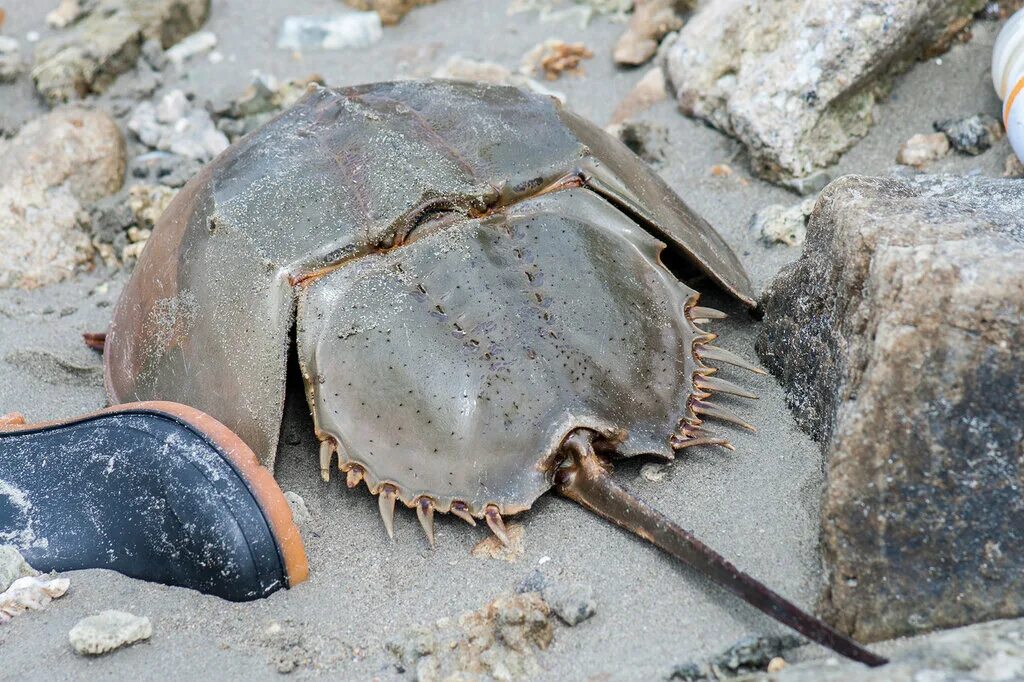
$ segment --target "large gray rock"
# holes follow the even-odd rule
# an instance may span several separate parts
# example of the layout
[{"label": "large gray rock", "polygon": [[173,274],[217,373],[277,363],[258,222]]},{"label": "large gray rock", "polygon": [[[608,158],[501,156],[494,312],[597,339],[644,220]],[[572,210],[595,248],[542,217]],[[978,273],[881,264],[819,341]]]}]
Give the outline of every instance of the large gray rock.
[{"label": "large gray rock", "polygon": [[772,282],[762,301],[767,317],[756,347],[765,365],[783,382],[798,420],[830,451],[822,513],[822,540],[829,581],[822,607],[829,620],[864,642],[1024,613],[1024,354],[1024,183],[1009,180],[922,176],[913,180],[850,177],[834,181],[823,193],[810,220],[804,256]]},{"label": "large gray rock", "polygon": [[755,173],[772,180],[804,176],[833,162],[867,132],[872,122],[872,109],[891,77],[941,38],[958,19],[968,17],[985,4],[982,0],[718,0],[707,4],[689,20],[666,55],[667,72],[683,112],[705,120],[740,140],[748,148]]},{"label": "large gray rock", "polygon": [[118,75],[133,68],[141,52],[143,43],[150,39],[159,41],[166,49],[199,28],[208,16],[211,0],[100,0],[89,14],[66,31],[41,41],[36,50],[32,77],[40,94],[51,104],[83,97],[90,93],[104,91]]},{"label": "large gray rock", "polygon": [[66,107],[31,121],[10,141],[0,141],[0,245],[0,288],[13,287],[30,288],[62,280],[93,257],[91,240],[79,226],[86,205],[118,190],[122,185],[126,161],[124,140],[115,122],[104,112]]}]

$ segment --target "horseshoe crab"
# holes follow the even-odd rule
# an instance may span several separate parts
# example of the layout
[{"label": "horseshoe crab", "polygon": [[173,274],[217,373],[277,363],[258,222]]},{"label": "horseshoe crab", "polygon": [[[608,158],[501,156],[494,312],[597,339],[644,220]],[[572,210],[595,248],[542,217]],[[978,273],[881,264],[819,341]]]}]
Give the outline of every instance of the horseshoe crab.
[{"label": "horseshoe crab", "polygon": [[164,214],[116,308],[105,346],[105,382],[112,401],[173,399],[203,410],[237,431],[269,468],[273,466],[283,406],[289,337],[293,324],[306,395],[321,446],[319,465],[325,482],[335,461],[352,488],[362,482],[378,497],[385,528],[392,537],[396,501],[414,509],[431,543],[434,513],[451,512],[473,525],[479,518],[507,543],[503,517],[524,511],[551,487],[702,571],[758,608],[842,654],[873,664],[884,662],[745,574],[614,483],[605,466],[610,459],[643,455],[671,459],[677,450],[700,445],[732,446],[707,428],[705,418],[750,426],[711,400],[717,392],[753,397],[747,391],[715,376],[714,362],[756,369],[712,343],[715,337],[701,326],[724,315],[698,305],[699,294],[676,278],[659,260],[664,248],[750,307],[755,299],[741,264],[720,236],[625,146],[552,100],[512,88],[444,81],[404,81],[338,89],[314,87],[295,106],[227,150],[186,186]]}]

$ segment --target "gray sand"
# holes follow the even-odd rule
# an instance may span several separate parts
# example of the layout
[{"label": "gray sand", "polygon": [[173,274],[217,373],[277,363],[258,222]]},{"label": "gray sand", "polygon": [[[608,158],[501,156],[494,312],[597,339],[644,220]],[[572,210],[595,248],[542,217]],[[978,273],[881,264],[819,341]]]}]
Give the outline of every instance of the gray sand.
[{"label": "gray sand", "polygon": [[[509,591],[540,563],[546,574],[595,586],[597,615],[575,628],[556,627],[554,645],[539,657],[548,678],[635,680],[666,677],[674,665],[713,654],[745,635],[783,632],[783,628],[658,552],[564,500],[549,495],[515,521],[526,526],[526,553],[516,564],[472,557],[469,550],[488,533],[448,518],[438,519],[436,551],[428,550],[412,511],[399,513],[396,543],[386,540],[375,502],[362,488],[349,492],[339,480],[321,484],[310,421],[300,398],[289,405],[277,476],[283,488],[302,495],[314,520],[304,533],[312,570],[310,582],[257,603],[234,604],[180,589],[147,584],[101,570],[71,573],[72,591],[44,612],[26,615],[0,628],[0,677],[12,679],[60,678],[273,677],[281,656],[309,660],[295,672],[357,679],[398,677],[382,643],[411,626],[474,609]],[[586,29],[538,23],[535,14],[505,15],[505,3],[447,0],[413,12],[368,51],[309,53],[299,61],[272,47],[283,16],[338,11],[337,0],[300,0],[259,3],[217,0],[206,29],[216,32],[227,60],[217,65],[196,59],[184,85],[205,97],[238,94],[254,67],[286,79],[318,71],[333,85],[388,79],[402,73],[428,72],[456,53],[517,66],[523,53],[548,37],[585,41],[595,54],[582,78],[566,77],[551,85],[567,94],[571,107],[601,124],[644,71],[616,71],[610,61],[611,44],[622,26],[599,18]],[[730,429],[737,453],[709,449],[687,452],[658,484],[639,477],[639,462],[617,467],[617,478],[745,569],[802,606],[812,609],[823,580],[817,553],[818,508],[823,466],[820,449],[795,427],[775,380],[727,371],[722,375],[751,387],[762,396],[760,402],[730,405],[759,427],[757,435]],[[37,362],[5,362],[13,350],[37,349],[77,366],[99,368],[99,358],[80,344],[80,333],[104,329],[124,276],[100,271],[34,292],[0,291],[0,411],[19,410],[32,420],[69,416],[105,406],[99,370],[69,372],[44,354]],[[680,115],[665,101],[643,117],[670,126],[665,179],[733,243],[760,288],[800,250],[763,244],[746,227],[753,211],[769,203],[795,204],[799,197],[750,177],[739,145],[719,133]],[[971,41],[899,78],[870,135],[845,157],[833,173],[888,173],[900,143],[938,119],[1000,109],[987,76],[994,25],[981,23]],[[78,658],[67,644],[67,631],[82,617],[106,609],[125,610],[152,618],[155,634],[148,642],[94,661]],[[758,325],[715,291],[703,300],[736,314],[717,328],[723,346],[751,359]],[[55,2],[8,0],[6,33],[22,38],[27,30],[44,30],[43,17]],[[1009,149],[1005,141],[978,158],[951,155],[930,170],[998,175]],[[0,123],[8,124],[40,110],[25,80],[0,89]],[[725,162],[737,172],[729,178],[711,177],[709,167]],[[274,621],[290,636],[273,639],[263,633]]]}]

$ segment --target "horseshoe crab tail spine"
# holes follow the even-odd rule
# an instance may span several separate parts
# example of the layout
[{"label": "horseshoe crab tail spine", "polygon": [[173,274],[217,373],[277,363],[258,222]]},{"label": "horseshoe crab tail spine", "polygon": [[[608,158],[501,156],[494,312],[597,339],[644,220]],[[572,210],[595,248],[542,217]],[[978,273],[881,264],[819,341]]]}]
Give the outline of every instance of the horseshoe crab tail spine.
[{"label": "horseshoe crab tail spine", "polygon": [[555,484],[558,492],[600,516],[650,542],[737,595],[753,606],[812,640],[842,655],[872,667],[886,664],[888,660],[871,652],[787,600],[733,565],[682,528],[615,483],[609,475],[600,457],[595,453],[592,443],[593,432],[578,429],[566,439],[565,446],[572,456],[556,473]]}]

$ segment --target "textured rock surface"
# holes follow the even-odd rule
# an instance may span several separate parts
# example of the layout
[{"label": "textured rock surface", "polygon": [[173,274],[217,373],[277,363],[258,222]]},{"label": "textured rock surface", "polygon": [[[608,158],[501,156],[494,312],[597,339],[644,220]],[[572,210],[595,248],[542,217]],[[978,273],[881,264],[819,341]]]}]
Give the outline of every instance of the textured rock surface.
[{"label": "textured rock surface", "polygon": [[81,620],[69,631],[68,638],[76,653],[83,655],[100,655],[117,649],[126,645],[150,638],[153,631],[150,618],[137,616],[127,612],[112,610],[108,610]]},{"label": "textured rock surface", "polygon": [[969,626],[898,643],[885,653],[890,656],[892,662],[884,667],[869,669],[861,665],[833,658],[787,666],[781,673],[769,676],[760,675],[742,679],[771,680],[775,682],[992,682],[1024,679],[1024,620],[1003,620]]},{"label": "textured rock surface", "polygon": [[823,192],[810,221],[804,256],[774,281],[763,298],[766,319],[757,347],[761,360],[785,385],[798,420],[831,451],[822,514],[822,537],[829,579],[823,610],[841,629],[867,641],[1024,613],[1024,391],[1024,361],[1019,351],[1024,343],[1024,197],[1019,181],[934,176],[908,180],[850,177],[835,181]]},{"label": "textured rock surface", "polygon": [[816,199],[812,197],[789,207],[778,204],[774,204],[764,207],[753,216],[751,222],[751,230],[769,243],[779,243],[791,246],[798,246],[804,243],[806,236],[806,225],[816,203]]},{"label": "textured rock surface", "polygon": [[500,597],[479,610],[466,613],[456,618],[443,618],[432,625],[415,628],[389,644],[388,648],[398,661],[401,668],[415,672],[416,679],[422,682],[437,680],[490,679],[504,680],[536,678],[542,671],[536,657],[536,651],[547,649],[553,639],[553,628],[550,617],[550,608],[538,593],[529,592],[508,597]]},{"label": "textured rock surface", "polygon": [[36,64],[32,76],[41,95],[52,103],[83,97],[88,94],[105,90],[118,75],[132,68],[141,53],[143,43],[148,39],[158,40],[166,49],[200,27],[209,13],[210,0],[102,0],[97,2],[91,12],[67,31],[40,42],[35,53]]},{"label": "textured rock surface", "polygon": [[686,682],[702,680],[714,680],[729,679],[742,675],[747,675],[765,671],[772,672],[770,668],[773,661],[785,661],[781,657],[804,642],[794,635],[747,637],[736,642],[727,649],[703,662],[691,661],[674,667],[669,678]]},{"label": "textured rock surface", "polygon": [[589,619],[596,613],[597,607],[592,586],[583,583],[554,581],[543,589],[543,597],[548,602],[555,613],[566,625],[575,626]]},{"label": "textured rock surface", "polygon": [[199,161],[208,161],[227,148],[230,143],[224,133],[217,129],[208,112],[192,104],[181,90],[172,90],[163,96],[159,102],[145,101],[140,103],[132,113],[127,125],[144,144],[152,148]]},{"label": "textured rock surface", "polygon": [[72,108],[55,111],[29,123],[9,142],[0,141],[0,242],[5,246],[0,252],[0,287],[30,288],[62,280],[91,258],[93,252],[88,236],[78,228],[84,205],[118,190],[122,184],[125,166],[124,140],[114,121],[103,112]]},{"label": "textured rock surface", "polygon": [[900,164],[920,168],[947,155],[950,150],[950,141],[945,133],[940,132],[929,134],[916,134],[909,138],[900,148],[896,157],[896,162]]},{"label": "textured rock surface", "polygon": [[957,19],[969,16],[983,5],[985,0],[844,0],[824,3],[819,0],[722,0],[704,5],[680,31],[679,38],[666,53],[667,72],[683,112],[707,121],[740,140],[749,150],[754,171],[770,180],[804,176],[837,160],[872,124],[872,109],[889,77],[941,38]]},{"label": "textured rock surface", "polygon": [[20,578],[38,575],[38,571],[32,568],[13,545],[0,545],[0,592],[6,591],[14,581]]},{"label": "textured rock surface", "polygon": [[1005,133],[1002,123],[996,118],[984,113],[960,119],[952,119],[934,122],[934,129],[943,133],[948,137],[950,145],[959,152],[975,155],[981,154],[1002,138]]}]

